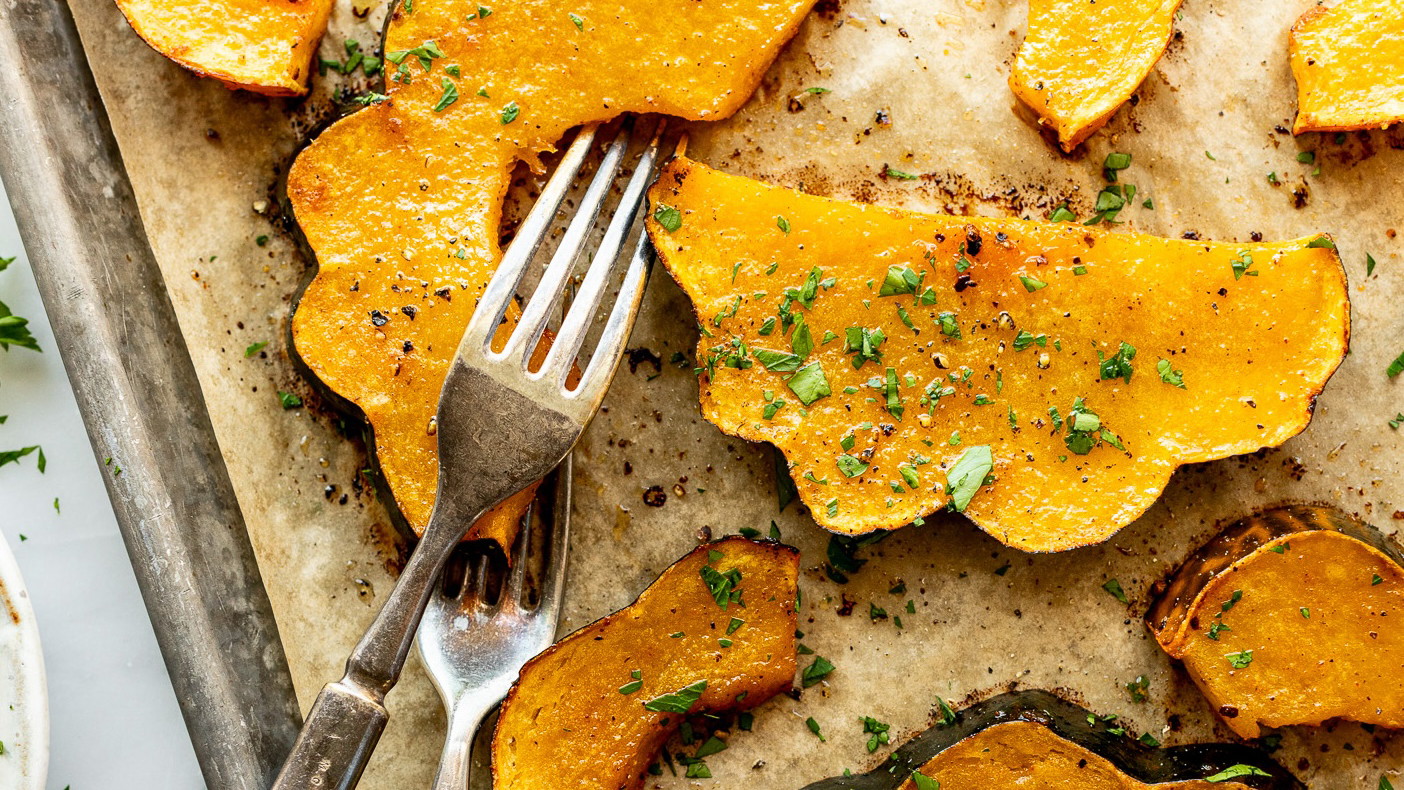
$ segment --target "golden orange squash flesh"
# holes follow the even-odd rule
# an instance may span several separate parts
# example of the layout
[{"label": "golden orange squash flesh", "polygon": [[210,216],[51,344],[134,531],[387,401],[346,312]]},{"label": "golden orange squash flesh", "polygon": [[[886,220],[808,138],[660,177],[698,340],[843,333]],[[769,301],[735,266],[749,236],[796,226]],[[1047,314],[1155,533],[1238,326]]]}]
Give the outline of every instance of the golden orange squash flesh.
[{"label": "golden orange squash flesh", "polygon": [[[796,612],[798,551],[777,543],[729,538],[700,546],[668,569],[630,606],[572,634],[526,664],[501,709],[493,741],[494,786],[506,790],[554,790],[561,788],[632,790],[643,787],[645,769],[688,715],[749,709],[790,688],[797,665]],[[732,579],[733,587],[723,587],[703,574],[708,571]],[[690,687],[695,696],[680,700],[668,697]],[[680,706],[667,711],[667,700]]]},{"label": "golden orange squash flesh", "polygon": [[276,96],[292,96],[306,94],[317,46],[326,28],[333,0],[117,0],[117,4],[135,31],[154,49],[194,73],[220,80],[228,86]]},{"label": "golden orange squash flesh", "polygon": [[[1103,541],[1151,505],[1178,465],[1251,452],[1283,442],[1308,425],[1314,399],[1345,353],[1349,322],[1344,273],[1328,238],[1272,244],[1239,244],[1173,240],[1054,223],[931,215],[825,199],[725,174],[677,157],[654,186],[648,229],[663,262],[691,299],[702,332],[697,351],[703,415],[728,434],[776,445],[786,456],[800,496],[822,526],[836,532],[861,533],[904,525],[951,504],[1003,543],[1028,551],[1062,550]],[[1129,383],[1116,365],[1124,344],[1134,349]]]},{"label": "golden orange squash flesh", "polygon": [[[1078,743],[1062,738],[1040,723],[1014,721],[994,725],[966,738],[941,752],[918,769],[921,775],[939,782],[939,790],[988,790],[992,788],[1035,788],[1039,790],[1141,790],[1145,788],[1160,790],[1211,790],[1215,788],[1248,789],[1237,782],[1175,781],[1148,784],[1128,775],[1110,761]],[[899,790],[921,790],[915,779],[909,778],[900,785]]]},{"label": "golden orange squash flesh", "polygon": [[570,0],[523,0],[498,5],[456,0],[416,0],[410,13],[398,7],[386,33],[387,98],[334,123],[300,154],[290,171],[288,191],[297,219],[316,256],[320,269],[300,300],[292,322],[296,351],[323,383],[359,407],[373,428],[381,471],[407,523],[421,531],[432,509],[437,475],[437,447],[431,424],[447,368],[482,288],[500,260],[498,237],[501,208],[514,162],[550,149],[570,127],[631,112],[655,112],[695,119],[717,119],[731,114],[748,98],[765,69],[815,0],[788,0],[760,5],[744,0]]},{"label": "golden orange squash flesh", "polygon": [[1028,33],[1017,54],[1010,82],[1013,92],[1056,132],[1063,150],[1071,151],[1104,125],[1144,80],[1166,49],[1171,36],[1174,16],[1182,0],[1029,0]]},{"label": "golden orange squash flesh", "polygon": [[1307,11],[1292,28],[1289,43],[1291,67],[1298,86],[1298,110],[1293,133],[1382,128],[1404,119],[1404,4],[1394,0],[1345,0],[1329,8],[1318,6]]},{"label": "golden orange squash flesh", "polygon": [[1224,722],[1243,738],[1259,737],[1262,727],[1317,724],[1336,717],[1387,727],[1404,727],[1404,632],[1396,624],[1404,615],[1404,573],[1399,552],[1374,530],[1337,513],[1317,508],[1295,508],[1251,517],[1226,549],[1222,541],[1176,574],[1170,603],[1157,602],[1147,617],[1164,651],[1181,662]]}]

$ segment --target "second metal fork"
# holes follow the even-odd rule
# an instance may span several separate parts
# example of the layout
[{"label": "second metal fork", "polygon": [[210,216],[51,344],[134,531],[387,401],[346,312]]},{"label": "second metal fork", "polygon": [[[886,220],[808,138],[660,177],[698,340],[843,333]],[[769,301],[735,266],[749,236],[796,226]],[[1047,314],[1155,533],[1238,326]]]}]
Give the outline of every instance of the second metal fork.
[{"label": "second metal fork", "polygon": [[[639,233],[612,308],[577,386],[570,385],[575,362],[634,228],[658,156],[660,125],[640,158],[541,366],[532,367],[532,357],[563,294],[575,262],[592,231],[628,149],[630,128],[627,123],[611,145],[503,350],[493,350],[493,337],[513,302],[516,291],[593,144],[597,126],[585,127],[570,146],[484,291],[451,364],[441,394],[437,418],[440,465],[437,498],[428,526],[378,615],[351,655],[343,679],[323,687],[272,790],[346,790],[355,786],[387,722],[384,696],[397,682],[434,585],[450,555],[472,523],[489,508],[550,472],[566,456],[601,403],[626,345],[654,257],[644,234]],[[564,549],[551,557],[552,564],[564,564]]]},{"label": "second metal fork", "polygon": [[[417,643],[423,663],[443,701],[448,720],[446,740],[432,789],[437,790],[467,790],[474,737],[489,712],[503,699],[524,664],[554,641],[560,609],[569,527],[570,491],[570,458],[555,471],[556,483],[542,488],[555,495],[545,504],[540,496],[529,511],[510,564],[495,599],[490,588],[491,554],[480,553],[470,559],[463,575],[454,574],[451,564],[440,592],[431,598],[420,626]],[[532,539],[541,533],[539,544]]]}]

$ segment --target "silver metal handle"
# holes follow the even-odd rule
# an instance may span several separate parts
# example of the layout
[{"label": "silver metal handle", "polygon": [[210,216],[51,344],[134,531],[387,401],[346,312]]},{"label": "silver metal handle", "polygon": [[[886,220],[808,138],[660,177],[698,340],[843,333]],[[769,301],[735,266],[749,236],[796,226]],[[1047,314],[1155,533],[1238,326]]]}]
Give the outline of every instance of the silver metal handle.
[{"label": "silver metal handle", "polygon": [[275,783],[274,788],[315,788],[319,790],[350,790],[358,782],[366,764],[388,721],[388,714],[382,702],[343,681],[327,684],[319,694],[294,745],[293,749]]},{"label": "silver metal handle", "polygon": [[472,747],[478,728],[495,703],[488,703],[472,690],[467,690],[456,699],[450,711],[448,729],[442,754],[433,784],[433,790],[467,790],[470,777]]},{"label": "silver metal handle", "polygon": [[341,680],[327,685],[320,693],[271,790],[348,790],[355,787],[388,720],[383,699],[399,678],[433,587],[453,546],[461,541],[469,526],[488,508],[481,507],[468,518],[460,518],[451,498],[441,497],[422,538],[377,616],[348,659],[346,674]]}]

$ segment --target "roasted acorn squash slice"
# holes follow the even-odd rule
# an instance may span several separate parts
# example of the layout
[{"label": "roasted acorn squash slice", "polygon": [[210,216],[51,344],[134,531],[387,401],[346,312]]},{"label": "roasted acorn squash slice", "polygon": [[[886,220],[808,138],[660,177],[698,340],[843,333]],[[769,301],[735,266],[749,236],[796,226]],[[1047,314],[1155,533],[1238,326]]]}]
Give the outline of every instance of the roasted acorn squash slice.
[{"label": "roasted acorn squash slice", "polygon": [[690,714],[751,709],[791,686],[797,665],[796,620],[798,551],[778,543],[734,537],[702,545],[666,570],[633,604],[574,633],[526,664],[503,704],[493,739],[494,786],[500,790],[553,790],[563,788],[618,790],[642,788],[647,765]]},{"label": "roasted acorn squash slice", "polygon": [[1345,0],[1330,8],[1316,6],[1307,11],[1292,28],[1289,43],[1291,65],[1298,87],[1298,110],[1293,133],[1382,128],[1404,119],[1404,4],[1396,0]]},{"label": "roasted acorn squash slice", "polygon": [[1013,92],[1056,132],[1063,150],[1071,151],[1104,125],[1144,80],[1166,49],[1172,33],[1174,16],[1182,0],[1029,0],[1028,32],[1017,54],[1010,82]]},{"label": "roasted acorn squash slice", "polygon": [[550,149],[570,127],[631,112],[654,112],[706,120],[727,117],[747,99],[769,64],[815,0],[788,0],[760,5],[744,0],[698,3],[693,0],[523,0],[498,5],[454,0],[418,0],[411,11],[399,6],[387,28],[388,97],[333,124],[298,156],[289,175],[288,194],[301,228],[316,255],[320,269],[301,297],[292,322],[295,348],[314,375],[364,413],[373,430],[380,469],[406,522],[420,532],[432,509],[437,473],[437,449],[432,422],[445,373],[481,289],[500,260],[498,236],[501,208],[513,164]]},{"label": "roasted acorn squash slice", "polygon": [[800,496],[822,527],[851,534],[898,527],[946,507],[962,511],[1003,543],[1032,552],[1064,550],[1104,540],[1151,505],[1178,465],[1227,457],[1279,444],[1307,426],[1315,397],[1346,352],[1349,320],[1344,273],[1328,237],[1275,244],[1213,243],[1104,232],[1073,224],[929,215],[820,198],[726,174],[677,157],[654,186],[648,228],[662,261],[692,300],[701,332],[697,353],[703,414],[728,434],[774,444],[785,453]]},{"label": "roasted acorn squash slice", "polygon": [[1404,630],[1396,623],[1404,617],[1404,554],[1374,528],[1333,509],[1297,506],[1272,510],[1245,518],[1193,554],[1174,574],[1145,617],[1162,648],[1183,665],[1228,726],[1243,737],[1258,737],[1261,726],[1314,725],[1335,717],[1389,727],[1404,727]]},{"label": "roasted acorn squash slice", "polygon": [[318,44],[326,28],[333,0],[117,0],[117,4],[136,33],[158,52],[199,75],[215,78],[232,88],[240,88],[268,95],[289,96],[305,94]]},{"label": "roasted acorn squash slice", "polygon": [[1027,788],[1033,790],[1209,790],[1216,788],[1286,790],[1304,790],[1293,776],[1257,749],[1228,744],[1206,744],[1157,749],[1122,734],[1111,733],[1103,718],[1044,691],[1022,691],[1001,695],[958,712],[953,723],[937,725],[904,745],[873,771],[857,777],[837,777],[809,785],[804,790],[983,790],[994,788]]}]

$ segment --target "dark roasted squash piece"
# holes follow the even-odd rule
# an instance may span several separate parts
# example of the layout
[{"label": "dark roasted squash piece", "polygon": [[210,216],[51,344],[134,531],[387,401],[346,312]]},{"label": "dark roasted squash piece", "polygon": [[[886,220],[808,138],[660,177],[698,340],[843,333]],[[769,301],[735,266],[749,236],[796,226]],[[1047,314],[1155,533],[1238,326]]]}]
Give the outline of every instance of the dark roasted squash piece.
[{"label": "dark roasted squash piece", "polygon": [[689,714],[748,710],[791,687],[797,664],[796,618],[798,551],[778,543],[733,537],[702,545],[667,569],[633,604],[574,633],[526,664],[503,705],[493,739],[494,786],[499,790],[635,790],[643,786],[646,767]]},{"label": "dark roasted squash piece", "polygon": [[1404,616],[1404,553],[1376,529],[1331,507],[1290,506],[1261,512],[1235,523],[1189,557],[1158,592],[1145,620],[1164,650],[1183,665],[1227,725],[1242,737],[1258,737],[1262,726],[1317,724],[1336,717],[1387,727],[1404,727],[1404,629],[1397,624]]},{"label": "dark roasted squash piece", "polygon": [[939,724],[905,744],[872,771],[856,777],[836,777],[809,785],[803,790],[985,790],[1020,787],[1035,790],[1210,790],[1214,788],[1280,790],[1306,790],[1298,780],[1258,749],[1233,744],[1202,744],[1163,748],[1151,747],[1124,734],[1113,734],[1098,715],[1046,692],[1030,690],[1003,694],[960,711],[951,725]]}]

